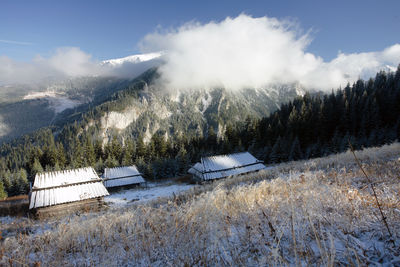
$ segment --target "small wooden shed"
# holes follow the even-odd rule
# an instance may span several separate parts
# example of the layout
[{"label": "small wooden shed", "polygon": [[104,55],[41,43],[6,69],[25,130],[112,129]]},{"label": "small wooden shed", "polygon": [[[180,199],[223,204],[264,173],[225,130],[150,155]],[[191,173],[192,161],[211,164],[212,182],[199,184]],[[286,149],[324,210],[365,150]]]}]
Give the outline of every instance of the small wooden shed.
[{"label": "small wooden shed", "polygon": [[248,152],[242,152],[233,154],[213,156],[209,157],[202,157],[200,162],[196,164],[187,171],[192,174],[194,179],[200,181],[205,181],[217,179],[248,173],[254,172],[266,169],[266,167],[263,163],[263,161],[258,160]]},{"label": "small wooden shed", "polygon": [[115,188],[128,187],[145,184],[145,181],[141,174],[136,167],[137,166],[131,165],[133,166],[129,166],[110,168],[106,168],[103,175],[104,184],[108,189]]},{"label": "small wooden shed", "polygon": [[97,210],[103,205],[103,197],[109,195],[108,191],[103,185],[102,181],[92,167],[76,169],[41,173],[36,174],[33,186],[30,192],[29,210],[36,216],[40,218],[65,214],[80,211]]}]

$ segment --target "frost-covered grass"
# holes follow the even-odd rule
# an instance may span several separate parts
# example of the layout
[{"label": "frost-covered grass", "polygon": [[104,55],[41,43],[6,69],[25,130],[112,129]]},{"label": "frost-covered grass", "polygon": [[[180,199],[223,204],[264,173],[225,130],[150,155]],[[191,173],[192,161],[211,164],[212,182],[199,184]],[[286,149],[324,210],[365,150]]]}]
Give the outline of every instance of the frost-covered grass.
[{"label": "frost-covered grass", "polygon": [[274,168],[259,174],[243,176],[195,187],[173,198],[160,198],[144,204],[133,205],[100,213],[68,218],[36,234],[9,237],[1,243],[0,263],[31,264],[40,262],[41,266],[84,265],[122,266],[127,265],[163,266],[224,265],[317,265],[400,265],[400,161],[400,143],[387,146],[369,149],[356,153],[373,182],[393,236],[392,242],[383,223],[368,183],[349,152],[343,154],[307,161],[294,162],[278,165]]}]

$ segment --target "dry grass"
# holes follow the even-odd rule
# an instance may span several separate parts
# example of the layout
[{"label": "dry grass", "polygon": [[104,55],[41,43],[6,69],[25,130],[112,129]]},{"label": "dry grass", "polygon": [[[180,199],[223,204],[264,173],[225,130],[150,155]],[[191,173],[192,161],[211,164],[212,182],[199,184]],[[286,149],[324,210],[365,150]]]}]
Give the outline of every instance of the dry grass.
[{"label": "dry grass", "polygon": [[400,265],[400,164],[399,160],[400,144],[389,145],[356,153],[375,185],[379,199],[395,240],[395,244],[388,241],[388,234],[382,222],[369,185],[350,152],[319,159],[282,164],[262,173],[234,178],[196,187],[173,199],[165,199],[142,205],[90,215],[84,218],[74,217],[51,226],[49,230],[30,235],[20,234],[2,241],[0,252],[0,264],[31,265],[38,263],[51,266],[68,265],[101,265],[108,266],[141,265],[151,266],[236,265],[351,265],[360,266],[375,264]]}]

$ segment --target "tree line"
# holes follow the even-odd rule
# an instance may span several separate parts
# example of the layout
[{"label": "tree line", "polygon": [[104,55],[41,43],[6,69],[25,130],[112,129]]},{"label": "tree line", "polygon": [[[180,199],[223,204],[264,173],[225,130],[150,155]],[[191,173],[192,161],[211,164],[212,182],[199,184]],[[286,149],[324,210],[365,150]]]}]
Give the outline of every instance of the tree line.
[{"label": "tree line", "polygon": [[22,194],[29,190],[29,183],[37,172],[92,166],[101,173],[105,167],[125,166],[135,164],[147,179],[161,179],[185,174],[192,163],[197,161],[203,156],[244,151],[249,151],[259,158],[270,164],[291,160],[308,159],[346,151],[350,142],[357,149],[394,142],[400,138],[400,65],[396,72],[378,72],[374,78],[367,81],[359,80],[353,84],[327,94],[319,93],[308,93],[285,104],[281,105],[280,109],[265,118],[259,119],[248,117],[245,121],[234,124],[227,124],[224,132],[220,137],[211,125],[202,136],[188,136],[182,135],[166,138],[165,132],[156,132],[147,143],[142,136],[123,137],[116,134],[107,144],[95,133],[85,129],[82,123],[76,122],[67,125],[60,131],[46,128],[9,143],[0,146],[0,197]]}]

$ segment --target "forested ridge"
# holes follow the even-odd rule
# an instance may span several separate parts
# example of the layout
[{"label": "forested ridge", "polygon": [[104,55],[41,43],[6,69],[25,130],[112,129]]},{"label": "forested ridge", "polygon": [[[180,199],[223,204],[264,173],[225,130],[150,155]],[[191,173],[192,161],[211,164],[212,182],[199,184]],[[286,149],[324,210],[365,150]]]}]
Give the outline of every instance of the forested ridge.
[{"label": "forested ridge", "polygon": [[[292,160],[313,158],[347,150],[349,140],[355,148],[380,145],[393,142],[400,137],[400,65],[396,72],[379,72],[375,78],[367,81],[359,80],[355,83],[327,94],[308,94],[282,105],[279,110],[264,118],[260,119],[249,117],[244,121],[227,125],[223,136],[218,137],[214,128],[209,126],[205,136],[189,136],[181,135],[166,139],[164,133],[160,132],[155,134],[148,143],[144,143],[143,136],[120,139],[117,134],[104,146],[102,140],[82,123],[85,119],[68,124],[61,130],[54,131],[50,128],[46,128],[7,144],[3,144],[0,149],[0,197],[25,193],[29,190],[28,181],[32,181],[36,172],[47,170],[56,170],[92,166],[100,172],[106,167],[135,164],[147,179],[158,179],[180,175],[186,172],[191,163],[198,161],[200,156],[236,152],[248,150],[258,158],[264,160],[268,164]],[[137,92],[137,88],[132,87],[126,92],[121,91],[118,97]],[[89,114],[102,111],[95,107]]]}]

